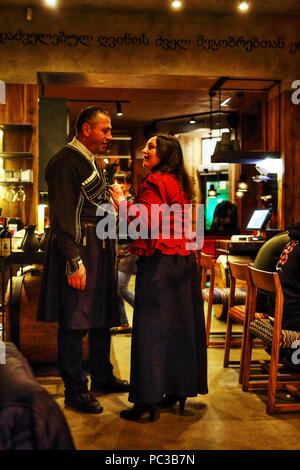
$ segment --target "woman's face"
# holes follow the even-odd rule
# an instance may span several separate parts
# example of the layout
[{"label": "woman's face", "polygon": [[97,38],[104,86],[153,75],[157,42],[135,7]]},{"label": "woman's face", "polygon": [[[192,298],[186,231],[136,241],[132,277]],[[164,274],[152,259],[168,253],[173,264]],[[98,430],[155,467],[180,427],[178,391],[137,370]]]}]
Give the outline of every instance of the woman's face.
[{"label": "woman's face", "polygon": [[157,156],[157,137],[155,136],[151,138],[150,138],[147,143],[145,147],[142,151],[144,159],[143,162],[143,166],[148,169],[151,170],[160,163],[161,159]]}]

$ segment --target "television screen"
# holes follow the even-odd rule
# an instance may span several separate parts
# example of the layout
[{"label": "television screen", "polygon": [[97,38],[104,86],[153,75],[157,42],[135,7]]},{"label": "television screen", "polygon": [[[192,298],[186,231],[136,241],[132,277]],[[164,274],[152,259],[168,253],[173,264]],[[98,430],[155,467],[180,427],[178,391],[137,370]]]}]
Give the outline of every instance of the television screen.
[{"label": "television screen", "polygon": [[271,216],[271,210],[269,209],[257,209],[256,211],[255,209],[247,225],[246,229],[249,230],[263,230]]}]

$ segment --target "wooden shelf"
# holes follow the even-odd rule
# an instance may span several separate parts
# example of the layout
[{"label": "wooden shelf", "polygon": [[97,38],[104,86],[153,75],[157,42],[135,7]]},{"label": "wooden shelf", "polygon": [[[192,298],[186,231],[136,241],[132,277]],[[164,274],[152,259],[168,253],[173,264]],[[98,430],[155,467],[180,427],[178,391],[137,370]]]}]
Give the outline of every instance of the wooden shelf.
[{"label": "wooden shelf", "polygon": [[1,123],[0,125],[0,129],[4,131],[11,130],[22,131],[20,130],[28,131],[32,131],[33,129],[32,125],[30,124],[22,123],[24,124],[14,123]]},{"label": "wooden shelf", "polygon": [[[24,191],[27,193],[25,203],[20,204],[11,203],[4,198],[2,202],[2,213],[9,217],[19,217],[22,221],[24,225],[35,224],[37,219],[38,184],[37,180],[31,172],[23,173],[23,170],[31,170],[35,172],[38,165],[38,146],[39,96],[39,88],[37,84],[26,84],[6,83],[6,104],[0,107],[0,159],[3,164],[3,168],[6,172],[1,172],[0,179],[0,183],[5,193],[12,184],[16,191],[23,185]],[[20,181],[19,171],[22,171],[22,178],[28,181]],[[19,181],[9,181],[17,178]]]},{"label": "wooden shelf", "polygon": [[0,152],[0,157],[5,158],[33,158],[33,154],[29,152]]},{"label": "wooden shelf", "polygon": [[4,180],[0,180],[0,185],[31,185],[34,183],[30,181],[12,181]]}]

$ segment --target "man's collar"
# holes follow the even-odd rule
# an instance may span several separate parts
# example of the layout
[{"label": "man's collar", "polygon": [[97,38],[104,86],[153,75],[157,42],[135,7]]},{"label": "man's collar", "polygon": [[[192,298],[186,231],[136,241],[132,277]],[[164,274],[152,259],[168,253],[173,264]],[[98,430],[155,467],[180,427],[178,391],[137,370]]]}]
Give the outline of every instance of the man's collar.
[{"label": "man's collar", "polygon": [[68,143],[68,145],[73,147],[81,152],[86,158],[92,162],[94,161],[94,155],[75,137],[74,137],[72,141]]}]

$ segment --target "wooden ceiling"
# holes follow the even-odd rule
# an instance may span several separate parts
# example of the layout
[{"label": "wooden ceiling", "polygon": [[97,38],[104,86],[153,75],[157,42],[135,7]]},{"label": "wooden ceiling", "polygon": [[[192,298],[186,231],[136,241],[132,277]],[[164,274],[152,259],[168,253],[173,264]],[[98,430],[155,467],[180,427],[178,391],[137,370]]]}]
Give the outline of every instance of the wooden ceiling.
[{"label": "wooden ceiling", "polygon": [[[269,88],[275,83],[270,80],[230,79],[229,78],[167,75],[146,75],[82,73],[62,73],[44,72],[39,74],[40,96],[67,98],[72,122],[74,118],[83,107],[91,105],[97,105],[106,109],[111,113],[114,128],[123,129],[132,129],[138,124],[143,125],[150,124],[154,121],[181,116],[186,116],[209,112],[211,103],[209,92],[214,86],[221,87],[221,96],[218,91],[212,101],[213,110],[218,110],[220,97],[222,102],[227,98],[231,98],[230,102],[222,110],[226,112],[239,109],[240,95],[239,91],[243,90],[247,92],[255,93]],[[123,117],[116,117],[116,105],[117,101],[122,102]],[[205,126],[207,126],[208,119],[206,119]]]},{"label": "wooden ceiling", "polygon": [[[216,81],[216,77],[188,77],[148,75],[96,74],[41,73],[40,80],[44,85],[42,93],[48,97],[63,97],[67,98],[71,112],[77,114],[80,109],[86,106],[95,104],[104,107],[110,111],[115,120],[114,124],[123,127],[132,127],[138,122],[148,123],[154,120],[185,114],[190,114],[209,111],[209,89]],[[121,105],[124,114],[121,118],[116,117],[116,101],[127,101]],[[110,99],[113,103],[107,103]]]},{"label": "wooden ceiling", "polygon": [[[104,74],[92,73],[88,74],[76,73],[41,73],[40,78],[43,96],[68,98],[71,115],[76,115],[81,108],[96,103],[106,108],[112,113],[114,126],[121,128],[132,128],[138,123],[149,123],[156,120],[177,116],[208,112],[210,108],[209,91],[220,77],[175,76]],[[137,11],[147,11],[151,14],[161,10],[173,14],[180,14],[171,10],[170,5],[170,0],[58,0],[58,8],[93,8],[110,10]],[[183,12],[223,14],[237,14],[237,0],[184,0]],[[300,0],[251,0],[251,13],[264,14],[279,14],[300,15]],[[236,109],[236,91],[224,91],[222,93],[222,100],[231,97],[230,103],[226,110]],[[250,83],[234,83],[235,88],[243,87],[260,88],[268,85],[250,80]],[[28,0],[1,0],[1,5],[11,5],[28,6]],[[123,106],[124,116],[117,118],[115,101],[128,101]],[[30,5],[34,7],[43,8],[43,0],[30,0]],[[218,99],[214,100],[214,109],[218,108]],[[104,103],[111,100],[113,103]]]}]

